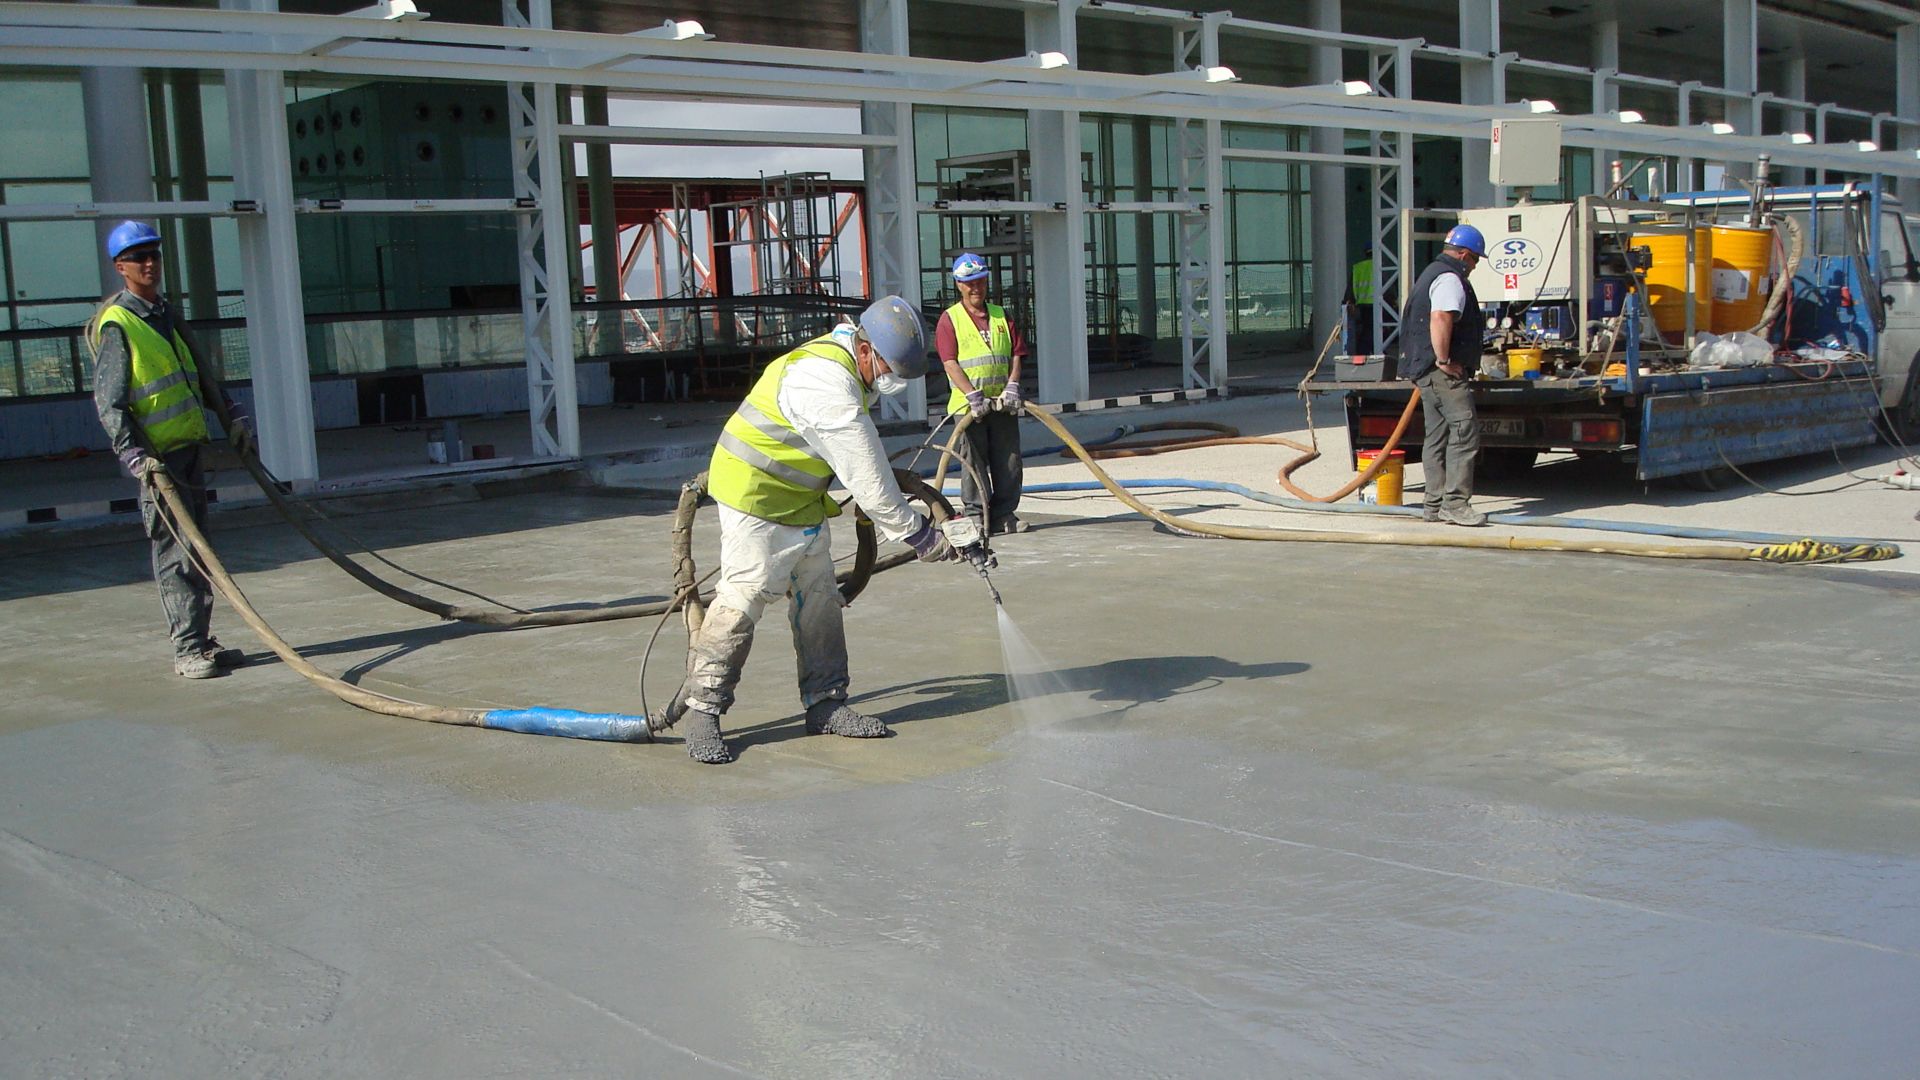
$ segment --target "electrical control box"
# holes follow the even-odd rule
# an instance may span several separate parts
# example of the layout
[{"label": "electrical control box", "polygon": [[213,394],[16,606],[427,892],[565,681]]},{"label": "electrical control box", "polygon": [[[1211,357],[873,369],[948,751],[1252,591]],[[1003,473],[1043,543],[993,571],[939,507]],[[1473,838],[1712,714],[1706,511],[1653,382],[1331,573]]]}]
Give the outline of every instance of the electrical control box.
[{"label": "electrical control box", "polygon": [[1562,130],[1560,121],[1549,119],[1492,120],[1490,151],[1490,182],[1495,185],[1516,187],[1555,186],[1560,182]]},{"label": "electrical control box", "polygon": [[1470,277],[1476,294],[1484,302],[1526,302],[1571,299],[1575,286],[1574,267],[1578,238],[1573,235],[1573,203],[1543,203],[1462,211],[1460,220],[1481,230],[1488,250]]}]

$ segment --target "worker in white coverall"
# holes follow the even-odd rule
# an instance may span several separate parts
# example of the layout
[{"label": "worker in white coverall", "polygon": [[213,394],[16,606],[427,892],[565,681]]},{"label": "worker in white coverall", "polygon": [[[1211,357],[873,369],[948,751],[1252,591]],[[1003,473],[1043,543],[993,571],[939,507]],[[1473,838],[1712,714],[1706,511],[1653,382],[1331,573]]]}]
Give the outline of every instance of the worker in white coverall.
[{"label": "worker in white coverall", "polygon": [[708,489],[719,505],[722,563],[713,601],[691,649],[688,677],[673,700],[648,721],[655,731],[681,723],[690,757],[718,765],[734,758],[721,735],[719,718],[731,706],[757,623],[768,602],[788,596],[807,732],[859,738],[888,737],[889,727],[847,706],[848,662],[839,594],[830,551],[828,520],[840,512],[828,489],[837,479],[887,540],[904,539],[924,563],[955,559],[956,549],[980,544],[977,528],[962,514],[937,528],[903,497],[871,417],[872,393],[898,394],[930,368],[924,324],[912,306],[892,295],[869,306],[860,316],[772,361],[726,424],[710,461]]}]

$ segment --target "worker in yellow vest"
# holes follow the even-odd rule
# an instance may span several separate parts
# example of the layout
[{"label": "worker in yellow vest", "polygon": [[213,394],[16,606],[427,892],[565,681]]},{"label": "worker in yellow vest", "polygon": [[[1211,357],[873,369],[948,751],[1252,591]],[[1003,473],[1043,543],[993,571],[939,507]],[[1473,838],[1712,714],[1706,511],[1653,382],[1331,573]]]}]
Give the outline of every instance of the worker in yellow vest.
[{"label": "worker in yellow vest", "polygon": [[720,507],[721,561],[716,593],[692,648],[688,676],[671,701],[648,719],[653,731],[682,724],[689,756],[702,763],[722,764],[734,759],[722,736],[718,718],[731,706],[758,620],[769,602],[788,596],[807,732],[859,738],[886,737],[891,729],[847,705],[848,665],[840,596],[835,579],[828,519],[841,513],[829,490],[837,480],[886,539],[904,539],[923,563],[950,560],[982,543],[970,520],[958,516],[937,529],[903,497],[869,412],[875,394],[899,394],[929,370],[924,322],[914,307],[895,295],[871,304],[859,317],[786,353],[769,364],[723,429],[710,462],[708,489]]},{"label": "worker in yellow vest", "polygon": [[[935,328],[935,345],[951,387],[947,409],[952,416],[970,413],[976,418],[966,431],[958,453],[973,467],[963,470],[962,497],[968,514],[991,535],[1024,531],[1027,527],[1015,514],[1022,496],[1023,475],[1018,418],[1024,407],[1019,382],[1027,346],[1000,306],[986,302],[991,271],[980,255],[965,252],[954,260],[951,271],[960,299],[942,313]],[[988,491],[977,490],[975,474],[987,483]]]},{"label": "worker in yellow vest", "polygon": [[1347,355],[1371,355],[1374,351],[1375,267],[1372,243],[1364,245],[1361,259],[1352,266],[1343,305],[1344,319],[1344,333],[1343,352]]},{"label": "worker in yellow vest", "polygon": [[[217,383],[207,379],[160,289],[160,234],[146,222],[127,221],[111,230],[105,249],[125,287],[104,302],[88,325],[88,339],[95,356],[94,397],[98,416],[121,463],[141,484],[139,506],[152,550],[153,566],[173,645],[175,674],[192,679],[213,678],[245,662],[241,650],[223,648],[211,633],[212,589],[145,481],[149,472],[163,469],[188,500],[195,523],[205,528],[208,504],[203,450],[211,440],[203,409],[208,391],[218,393]],[[234,409],[235,423],[228,436],[238,451],[246,452],[252,434]]]}]

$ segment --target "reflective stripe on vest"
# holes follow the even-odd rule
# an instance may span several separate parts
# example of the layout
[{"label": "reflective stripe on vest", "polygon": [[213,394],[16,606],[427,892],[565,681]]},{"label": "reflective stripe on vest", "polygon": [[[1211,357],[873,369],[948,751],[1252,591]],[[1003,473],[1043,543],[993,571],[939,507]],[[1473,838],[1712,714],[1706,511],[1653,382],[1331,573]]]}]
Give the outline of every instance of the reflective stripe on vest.
[{"label": "reflective stripe on vest", "polygon": [[[806,527],[840,513],[834,501],[825,494],[833,482],[832,469],[779,410],[779,389],[791,364],[808,355],[837,362],[858,380],[858,368],[853,356],[828,335],[802,345],[770,363],[723,428],[710,461],[708,487],[713,499],[748,514],[783,524]],[[867,405],[863,390],[861,408]]]},{"label": "reflective stripe on vest", "polygon": [[102,311],[95,326],[95,334],[108,323],[120,328],[126,338],[130,357],[129,409],[154,453],[163,453],[208,441],[209,435],[199,394],[196,364],[189,348],[176,330],[168,341],[137,315],[121,305],[111,304]]},{"label": "reflective stripe on vest", "polygon": [[[956,303],[946,311],[955,333],[957,347],[956,360],[977,391],[990,398],[1003,392],[1011,374],[1013,342],[1011,332],[1003,307],[987,304],[988,329],[984,338],[973,318],[961,303]],[[950,415],[966,411],[966,396],[956,386],[950,393],[948,408]]]}]

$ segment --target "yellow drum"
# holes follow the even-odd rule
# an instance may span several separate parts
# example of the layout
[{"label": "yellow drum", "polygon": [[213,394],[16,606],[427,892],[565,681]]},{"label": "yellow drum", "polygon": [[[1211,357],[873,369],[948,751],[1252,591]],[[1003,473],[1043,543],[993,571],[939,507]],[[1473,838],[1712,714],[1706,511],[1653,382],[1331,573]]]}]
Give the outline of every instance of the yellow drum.
[{"label": "yellow drum", "polygon": [[[1405,450],[1394,449],[1372,482],[1363,490],[1362,499],[1386,506],[1398,506],[1402,504],[1404,473]],[[1356,453],[1357,468],[1363,473],[1380,455],[1380,450],[1363,450]],[[1368,492],[1373,494],[1372,500],[1365,497]]]},{"label": "yellow drum", "polygon": [[1717,334],[1751,330],[1763,314],[1771,284],[1772,258],[1774,238],[1773,230],[1716,225],[1712,230],[1712,284],[1713,306],[1710,330]]},{"label": "yellow drum", "polygon": [[[1682,233],[1634,234],[1632,245],[1651,249],[1652,263],[1645,276],[1649,303],[1656,326],[1665,338],[1677,343],[1686,330],[1686,302],[1689,295],[1686,259],[1686,236]],[[1712,322],[1712,272],[1713,232],[1705,226],[1694,229],[1694,268],[1695,330],[1708,330]]]}]

